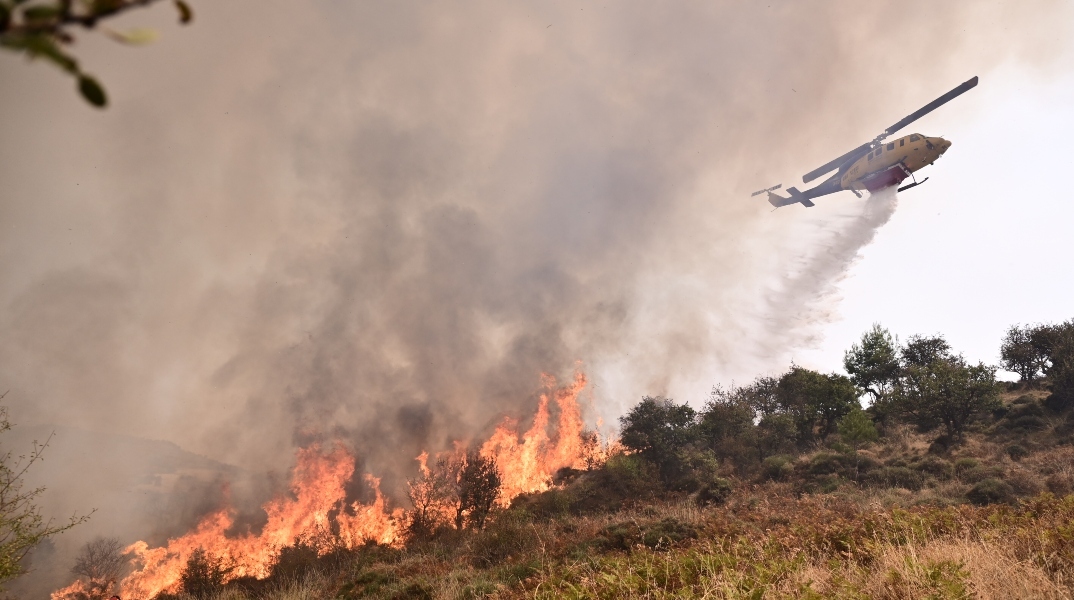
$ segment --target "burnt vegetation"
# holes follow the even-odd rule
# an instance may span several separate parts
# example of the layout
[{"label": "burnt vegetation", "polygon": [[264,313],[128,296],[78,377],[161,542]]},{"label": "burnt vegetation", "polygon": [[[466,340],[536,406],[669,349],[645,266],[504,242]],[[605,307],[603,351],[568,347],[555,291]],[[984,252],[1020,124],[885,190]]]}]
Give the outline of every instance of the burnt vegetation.
[{"label": "burnt vegetation", "polygon": [[[1019,375],[1020,382],[998,382],[995,367],[968,361],[941,336],[913,336],[901,343],[876,325],[845,353],[845,375],[817,372],[794,364],[783,374],[761,377],[744,386],[716,387],[700,409],[662,397],[645,397],[620,419],[620,440],[586,470],[563,469],[548,491],[518,496],[507,509],[498,501],[502,475],[494,461],[473,453],[437,459],[409,482],[408,539],[403,546],[327,547],[324,541],[299,540],[280,551],[270,577],[229,579],[227,559],[196,553],[183,573],[181,592],[160,598],[325,597],[347,598],[606,597],[974,597],[1071,597],[1074,586],[1074,323],[1011,327],[1002,343],[1001,366]],[[78,573],[89,579],[115,581],[109,560],[88,559]]]}]

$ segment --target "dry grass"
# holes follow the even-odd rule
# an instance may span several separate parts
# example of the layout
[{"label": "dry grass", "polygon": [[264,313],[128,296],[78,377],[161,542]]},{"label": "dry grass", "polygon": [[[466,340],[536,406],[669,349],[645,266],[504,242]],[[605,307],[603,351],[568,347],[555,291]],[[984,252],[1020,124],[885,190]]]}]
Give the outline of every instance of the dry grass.
[{"label": "dry grass", "polygon": [[351,563],[334,563],[330,570],[313,570],[285,581],[273,581],[254,595],[228,589],[212,600],[309,600],[315,598],[820,598],[1071,598],[1074,581],[1074,496],[1058,499],[1045,494],[1018,506],[901,506],[860,498],[831,495],[795,497],[785,483],[741,488],[724,507],[701,509],[685,501],[659,503],[616,513],[538,521],[507,513],[483,532],[469,532],[397,553],[373,549],[357,554]]}]

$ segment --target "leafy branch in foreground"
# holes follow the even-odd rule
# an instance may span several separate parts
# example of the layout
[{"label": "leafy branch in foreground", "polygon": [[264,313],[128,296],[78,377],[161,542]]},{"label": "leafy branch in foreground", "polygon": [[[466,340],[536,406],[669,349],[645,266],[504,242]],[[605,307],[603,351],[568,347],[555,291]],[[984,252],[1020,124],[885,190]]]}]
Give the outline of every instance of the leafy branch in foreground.
[{"label": "leafy branch in foreground", "polygon": [[[58,534],[86,521],[90,515],[72,516],[65,524],[55,524],[52,519],[45,521],[36,502],[44,490],[43,486],[26,490],[23,477],[33,465],[41,460],[45,449],[51,441],[51,435],[42,443],[34,442],[29,454],[14,457],[9,450],[0,456],[0,584],[24,573],[23,560],[32,548],[47,538]],[[12,427],[8,417],[7,407],[0,405],[0,434],[9,431]]]},{"label": "leafy branch in foreground", "polygon": [[[74,28],[95,29],[101,20],[116,16],[134,8],[147,6],[158,0],[0,0],[0,47],[35,58],[43,58],[77,79],[79,90],[84,99],[96,107],[103,107],[108,103],[104,89],[96,79],[83,71],[78,62],[64,47],[73,44],[75,39],[71,32]],[[147,44],[155,39],[155,32],[146,29],[117,32],[101,27],[104,33],[119,42],[134,45]],[[172,0],[183,25],[193,20],[193,12],[185,0]]]}]

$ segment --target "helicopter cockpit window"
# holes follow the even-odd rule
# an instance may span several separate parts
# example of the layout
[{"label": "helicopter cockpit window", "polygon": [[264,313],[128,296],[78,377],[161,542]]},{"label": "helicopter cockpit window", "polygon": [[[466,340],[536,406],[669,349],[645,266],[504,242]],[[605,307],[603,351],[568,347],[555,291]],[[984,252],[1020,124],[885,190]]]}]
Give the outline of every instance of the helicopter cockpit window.
[{"label": "helicopter cockpit window", "polygon": [[913,142],[920,141],[920,136],[916,134],[912,134],[910,137],[910,141]]}]

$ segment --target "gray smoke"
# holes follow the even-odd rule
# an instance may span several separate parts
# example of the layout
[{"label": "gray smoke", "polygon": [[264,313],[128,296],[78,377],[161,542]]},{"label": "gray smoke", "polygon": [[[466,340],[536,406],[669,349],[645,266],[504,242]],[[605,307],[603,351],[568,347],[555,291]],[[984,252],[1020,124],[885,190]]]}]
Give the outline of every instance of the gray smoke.
[{"label": "gray smoke", "polygon": [[[164,6],[131,15],[127,23],[159,27],[164,37],[154,48],[129,49],[80,34],[81,64],[107,84],[115,104],[102,114],[85,107],[62,75],[0,55],[0,182],[0,381],[17,423],[64,425],[111,435],[167,440],[212,459],[283,478],[296,445],[321,435],[347,438],[389,491],[398,489],[419,451],[480,434],[504,416],[531,413],[543,371],[565,379],[580,364],[592,378],[590,416],[611,421],[644,394],[699,400],[713,383],[777,368],[830,317],[833,286],[874,227],[844,211],[861,201],[842,197],[805,212],[793,206],[774,213],[750,191],[792,179],[873,136],[879,129],[968,77],[1010,60],[1042,65],[1069,38],[1069,2],[898,2],[655,3],[633,0],[611,4],[478,1],[451,5],[411,1],[311,3],[236,0],[194,3],[198,21],[182,30]],[[52,515],[83,509],[79,490],[126,477],[102,458],[98,472],[70,469],[57,452],[42,473]],[[143,536],[132,524],[97,521],[85,534]],[[970,116],[977,106],[969,95],[959,111]]]}]

